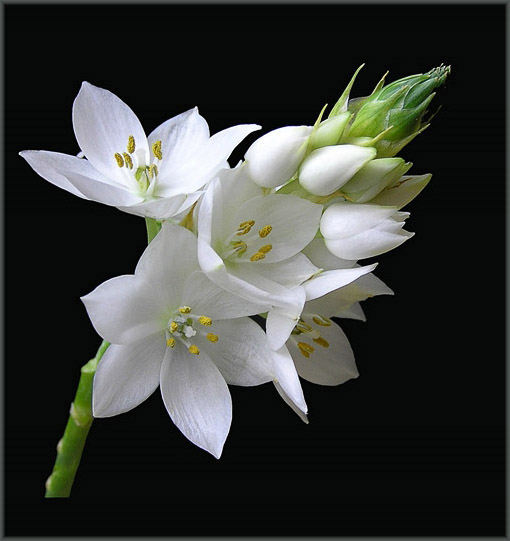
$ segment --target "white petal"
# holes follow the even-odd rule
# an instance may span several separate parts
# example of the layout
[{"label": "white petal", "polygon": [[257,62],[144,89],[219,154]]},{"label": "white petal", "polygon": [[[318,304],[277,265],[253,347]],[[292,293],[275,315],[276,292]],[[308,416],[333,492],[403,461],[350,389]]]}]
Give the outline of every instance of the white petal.
[{"label": "white petal", "polygon": [[146,135],[138,119],[131,109],[121,100],[111,92],[94,86],[84,81],[73,105],[73,122],[75,134],[80,147],[87,158],[97,170],[107,177],[116,179],[120,183],[124,183],[125,179],[123,170],[118,167],[115,157],[115,153],[121,154],[127,150],[128,139],[130,135],[134,137],[136,149],[142,149],[148,154],[148,149]]},{"label": "white petal", "polygon": [[181,212],[183,205],[188,198],[184,195],[176,195],[178,196],[167,198],[159,198],[152,200],[129,206],[118,206],[119,209],[128,213],[140,216],[152,218],[161,221],[172,217]]},{"label": "white petal", "polygon": [[348,238],[334,239],[325,239],[325,245],[332,253],[338,257],[357,260],[376,256],[387,252],[397,247],[415,234],[404,230],[395,233],[381,229],[378,226],[374,228],[354,236]]},{"label": "white petal", "polygon": [[364,320],[364,315],[360,307],[354,305],[361,301],[377,295],[387,294],[392,295],[393,291],[374,275],[370,273],[362,276],[346,286],[337,289],[319,298],[307,301],[304,311],[318,313],[328,317],[347,317]]},{"label": "white petal", "polygon": [[197,257],[197,241],[195,236],[186,228],[168,223],[164,223],[160,231],[144,251],[136,267],[135,274],[151,284],[160,291],[160,295],[169,305],[181,302],[184,284],[192,272],[199,269]]},{"label": "white petal", "polygon": [[305,416],[308,410],[294,362],[287,348],[284,345],[279,351],[273,352],[273,360],[276,377],[275,384],[278,391],[287,404],[290,405],[293,410],[297,412],[300,417],[307,422]]},{"label": "white petal", "polygon": [[396,213],[396,208],[392,207],[381,207],[377,205],[363,204],[357,204],[345,202],[332,205],[325,210],[322,216],[320,226],[320,231],[325,238],[332,239],[347,238],[372,228],[390,217]]},{"label": "white petal", "polygon": [[135,205],[143,201],[143,197],[133,193],[126,188],[122,186],[115,185],[110,182],[98,181],[74,172],[69,172],[65,175],[71,183],[82,193],[89,199],[94,201],[112,206],[126,206]]},{"label": "white petal", "polygon": [[[356,366],[353,352],[347,338],[338,325],[333,323],[328,327],[320,327],[321,336],[329,346],[327,347],[302,336],[296,337],[292,336],[287,345],[294,361],[299,375],[306,380],[319,385],[338,385],[359,376]],[[309,357],[304,356],[297,345],[300,341],[306,343],[314,348],[313,352],[309,353]],[[311,319],[314,314],[303,314],[302,318],[306,323],[311,324]]]},{"label": "white petal", "polygon": [[375,268],[377,264],[372,264],[362,267],[356,267],[348,269],[342,269],[326,271],[305,282],[303,286],[306,292],[307,301],[315,299],[324,295],[334,290],[347,285],[364,275],[370,272]]},{"label": "white petal", "polygon": [[312,131],[312,126],[288,126],[271,131],[258,139],[249,148],[245,156],[251,177],[260,186],[273,188],[284,183],[293,176],[305,154],[307,140]]},{"label": "white petal", "polygon": [[[66,177],[65,172],[74,166],[82,171],[86,168],[93,169],[89,162],[76,157],[49,151],[37,151],[29,150],[20,152],[20,156],[24,158],[34,170],[37,173],[43,178],[56,186],[82,198],[87,199]],[[76,163],[84,161],[86,165]]]},{"label": "white petal", "polygon": [[362,167],[376,156],[376,149],[371,147],[363,147],[345,144],[345,145],[326,146],[315,150],[303,161],[299,171],[299,183],[308,191],[313,194],[323,196],[331,194],[340,188],[350,180]]},{"label": "white petal", "polygon": [[291,333],[300,317],[301,311],[297,309],[294,313],[277,308],[268,312],[266,323],[266,331],[268,342],[271,348],[276,351],[282,348],[290,337]]},{"label": "white petal", "polygon": [[161,369],[161,390],[164,403],[169,414],[173,421],[182,433],[197,446],[213,454],[216,458],[220,458],[225,440],[229,432],[232,416],[232,406],[230,394],[226,382],[218,369],[205,352],[201,351],[198,356],[190,354],[179,342],[174,349],[168,348]]},{"label": "white petal", "polygon": [[94,378],[93,386],[92,405],[94,417],[109,417],[129,411],[145,401],[156,389],[159,385],[161,365],[166,349],[165,336],[159,333],[145,338],[133,344],[125,345],[110,345],[99,363]]},{"label": "white petal", "polygon": [[248,317],[227,320],[213,320],[212,325],[206,328],[205,332],[213,333],[218,337],[218,341],[214,343],[208,341],[204,335],[197,335],[193,341],[199,346],[201,352],[205,351],[215,364],[228,384],[243,386],[250,386],[259,385],[273,380],[274,374],[271,352],[268,345],[265,333],[259,325]]},{"label": "white petal", "polygon": [[167,308],[159,290],[138,276],[130,275],[123,275],[106,281],[81,299],[85,305],[88,314],[95,329],[102,338],[114,344],[130,344],[159,331],[163,329],[167,318]]},{"label": "white petal", "polygon": [[220,287],[215,284],[201,271],[197,270],[191,274],[185,284],[182,294],[182,304],[193,308],[193,313],[207,316],[213,319],[229,319],[258,314],[265,311],[263,305],[252,303],[243,298]]},{"label": "white petal", "polygon": [[[236,225],[248,220],[255,220],[252,233],[255,238],[249,246],[254,252],[264,245],[270,244],[272,248],[270,252],[265,255],[264,263],[276,262],[290,257],[301,251],[316,235],[319,225],[323,205],[318,205],[301,198],[292,195],[274,194],[270,195],[252,198],[240,207],[235,220]],[[272,230],[266,238],[258,238],[255,232],[270,224]]]},{"label": "white petal", "polygon": [[[264,277],[280,284],[286,287],[294,287],[298,286],[321,270],[311,263],[309,259],[300,252],[294,256],[282,261],[274,263],[265,263],[256,267],[257,271]],[[320,241],[324,244],[322,240]]]},{"label": "white petal", "polygon": [[327,249],[322,238],[316,238],[303,249],[303,254],[307,256],[312,263],[318,267],[325,270],[333,270],[338,269],[351,268],[355,265],[355,261],[342,259],[335,256]]},{"label": "white petal", "polygon": [[148,141],[150,148],[157,141],[161,141],[161,146],[162,160],[158,163],[159,173],[163,179],[167,175],[168,171],[173,168],[179,163],[183,163],[194,157],[199,147],[209,139],[209,128],[207,122],[199,113],[197,106],[168,120],[156,128],[148,137]]},{"label": "white petal", "polygon": [[194,155],[190,156],[185,162],[179,162],[166,170],[164,175],[160,173],[158,178],[159,186],[157,190],[157,195],[166,197],[182,193],[189,194],[201,188],[217,174],[219,170],[223,168],[227,159],[235,148],[246,136],[261,128],[256,125],[239,125],[221,131],[214,135],[200,146]]}]

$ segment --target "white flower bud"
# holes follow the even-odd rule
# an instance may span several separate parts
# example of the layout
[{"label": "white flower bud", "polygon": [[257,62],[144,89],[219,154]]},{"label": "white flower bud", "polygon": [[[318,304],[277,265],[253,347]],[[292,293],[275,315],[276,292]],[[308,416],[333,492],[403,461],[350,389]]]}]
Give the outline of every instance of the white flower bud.
[{"label": "white flower bud", "polygon": [[330,195],[349,181],[362,167],[376,156],[376,150],[372,147],[362,147],[354,145],[336,145],[316,149],[303,161],[299,173],[299,183],[309,192],[315,195],[323,196]]},{"label": "white flower bud", "polygon": [[309,126],[288,126],[271,131],[254,142],[247,151],[245,157],[250,176],[259,186],[273,188],[282,185],[294,175],[304,157],[306,150],[306,144],[313,128]]},{"label": "white flower bud", "polygon": [[377,205],[359,204],[344,202],[332,205],[325,210],[321,219],[320,230],[325,240],[325,244],[329,251],[336,256],[348,260],[358,260],[379,255],[396,247],[415,234],[403,230],[404,222],[410,213],[400,212],[394,207],[384,207]]},{"label": "white flower bud", "polygon": [[331,118],[329,118],[321,122],[317,129],[312,134],[310,141],[311,145],[314,149],[337,144],[349,120],[352,116],[352,113],[345,112]]}]

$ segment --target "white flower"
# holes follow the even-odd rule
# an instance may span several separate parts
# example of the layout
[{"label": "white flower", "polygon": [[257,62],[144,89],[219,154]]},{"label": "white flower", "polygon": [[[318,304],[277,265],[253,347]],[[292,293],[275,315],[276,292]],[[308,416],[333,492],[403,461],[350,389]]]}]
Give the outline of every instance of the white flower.
[{"label": "white flower", "polygon": [[330,195],[345,184],[366,164],[376,156],[376,150],[372,147],[364,147],[344,144],[344,145],[326,146],[315,150],[304,160],[299,169],[299,183],[309,192],[315,195],[323,196]]},{"label": "white flower", "polygon": [[73,104],[73,126],[78,143],[87,160],[51,151],[24,151],[20,153],[38,174],[55,185],[83,198],[114,206],[128,213],[159,219],[166,219],[191,206],[200,196],[199,190],[223,167],[228,166],[227,159],[235,147],[250,133],[261,128],[255,125],[241,125],[226,129],[210,137],[208,124],[195,107],[163,123],[147,137],[137,117],[125,103],[112,93],[84,82]]},{"label": "white flower", "polygon": [[164,403],[171,418],[184,435],[195,444],[219,458],[230,427],[232,414],[231,399],[227,384],[250,386],[274,380],[271,355],[263,329],[245,315],[257,313],[258,307],[215,286],[199,269],[196,254],[196,237],[185,228],[166,223],[142,255],[134,274],[117,277],[107,281],[82,298],[95,329],[106,340],[112,343],[98,365],[93,388],[93,413],[95,417],[108,417],[129,411],[144,401],[160,386]]},{"label": "white flower", "polygon": [[272,131],[257,139],[246,152],[245,157],[250,174],[254,182],[263,187],[272,188],[282,185],[295,174],[306,153],[308,139],[312,132],[313,128],[309,126],[287,126]]},{"label": "white flower", "polygon": [[331,205],[325,210],[321,220],[320,230],[327,248],[330,252],[338,257],[349,260],[357,260],[376,256],[395,248],[415,234],[403,229],[405,219],[410,215],[406,212],[399,212],[396,207],[386,207],[370,204],[358,204],[346,202]]},{"label": "white flower", "polygon": [[342,384],[350,379],[359,377],[353,352],[345,333],[330,317],[342,317],[366,320],[359,303],[368,298],[377,295],[394,293],[381,281],[371,273],[362,276],[355,281],[324,296],[307,302],[286,343],[276,353],[279,362],[275,364],[276,377],[282,374],[281,382],[275,383],[277,390],[288,405],[305,421],[307,410],[298,376],[293,373],[312,383],[329,386]]},{"label": "white flower", "polygon": [[198,258],[201,268],[211,280],[221,287],[252,302],[261,305],[260,313],[281,305],[302,305],[305,299],[301,292],[291,290],[318,271],[300,251],[312,240],[318,229],[322,206],[291,195],[256,195],[263,192],[250,178],[245,163],[235,169],[222,171],[219,179],[212,182],[201,200],[198,216]]}]

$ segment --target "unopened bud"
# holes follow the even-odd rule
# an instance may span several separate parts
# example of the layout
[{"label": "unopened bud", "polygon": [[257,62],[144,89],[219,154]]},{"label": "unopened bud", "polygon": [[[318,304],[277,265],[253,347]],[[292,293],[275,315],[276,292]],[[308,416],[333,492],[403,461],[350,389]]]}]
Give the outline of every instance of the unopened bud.
[{"label": "unopened bud", "polygon": [[349,198],[349,200],[358,203],[365,203],[372,199],[389,186],[394,184],[409,170],[412,165],[411,163],[406,163],[402,158],[382,158],[372,160],[359,170],[350,181],[343,186],[342,190]]},{"label": "unopened bud", "polygon": [[388,130],[383,139],[379,140],[375,146],[378,152],[378,157],[390,157],[394,155],[417,135],[427,127],[427,123],[422,121],[428,106],[435,95],[433,91],[444,83],[450,72],[450,67],[441,65],[424,74],[419,74],[406,77],[393,82],[385,86],[379,84],[371,95],[365,98],[353,100],[349,104],[348,110],[355,115],[353,121],[342,137],[342,142],[351,143],[357,138],[364,137],[375,137],[383,131]]},{"label": "unopened bud", "polygon": [[371,147],[363,147],[352,145],[335,145],[317,149],[310,153],[303,162],[299,171],[299,182],[303,188],[314,195],[325,196],[333,193],[345,184],[366,164],[376,156],[376,150]]},{"label": "unopened bud", "polygon": [[246,153],[245,158],[250,175],[254,182],[263,187],[273,188],[281,185],[293,177],[306,153],[308,140],[313,128],[309,126],[286,126],[272,131],[261,137],[252,144]]}]

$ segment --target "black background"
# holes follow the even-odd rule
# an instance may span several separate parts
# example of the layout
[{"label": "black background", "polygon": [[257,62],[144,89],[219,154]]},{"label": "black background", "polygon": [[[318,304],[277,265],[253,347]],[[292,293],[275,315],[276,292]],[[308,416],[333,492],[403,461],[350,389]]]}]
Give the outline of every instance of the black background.
[{"label": "black background", "polygon": [[[505,116],[505,7],[501,5],[130,5],[106,6],[5,6],[5,218],[6,340],[5,379],[5,535],[179,536],[184,535],[365,535],[504,535],[505,504],[505,216],[504,122]],[[452,65],[452,75],[431,104],[442,107],[429,129],[399,154],[414,163],[411,174],[434,173],[430,185],[406,208],[412,213],[405,227],[417,236],[394,251],[379,257],[376,274],[396,292],[394,297],[378,297],[364,303],[368,322],[347,321],[342,325],[352,343],[361,376],[334,389],[303,383],[311,424],[305,425],[283,404],[270,384],[254,388],[231,388],[235,415],[223,455],[218,461],[186,440],[169,420],[158,392],[131,413],[93,423],[70,500],[44,500],[44,483],[54,463],[56,443],[62,435],[82,364],[92,357],[100,342],[79,299],[107,278],[132,272],[146,242],[144,221],[111,208],[82,200],[45,182],[16,154],[25,148],[78,153],[71,121],[71,105],[83,79],[114,92],[134,109],[148,133],[166,119],[198,104],[213,133],[239,123],[261,123],[264,132],[283,125],[312,124],[325,103],[333,104],[358,66],[366,63],[350,96],[367,95],[387,69],[389,81],[445,63]],[[257,135],[253,133],[233,154],[234,165]]]}]

